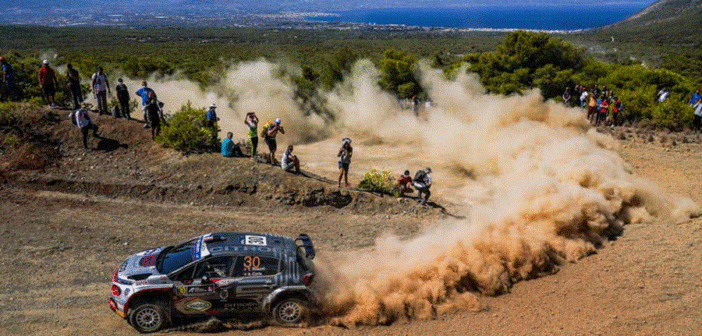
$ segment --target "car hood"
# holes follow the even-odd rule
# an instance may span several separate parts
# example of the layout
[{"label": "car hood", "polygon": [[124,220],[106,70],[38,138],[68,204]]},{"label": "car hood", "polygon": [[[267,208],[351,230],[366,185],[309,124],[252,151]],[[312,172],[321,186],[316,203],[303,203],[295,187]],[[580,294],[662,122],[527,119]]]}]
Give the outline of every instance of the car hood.
[{"label": "car hood", "polygon": [[142,251],[131,256],[121,264],[117,275],[120,279],[136,281],[147,279],[150,275],[160,275],[156,267],[156,261],[159,254],[165,250],[168,246],[164,246],[158,248]]}]

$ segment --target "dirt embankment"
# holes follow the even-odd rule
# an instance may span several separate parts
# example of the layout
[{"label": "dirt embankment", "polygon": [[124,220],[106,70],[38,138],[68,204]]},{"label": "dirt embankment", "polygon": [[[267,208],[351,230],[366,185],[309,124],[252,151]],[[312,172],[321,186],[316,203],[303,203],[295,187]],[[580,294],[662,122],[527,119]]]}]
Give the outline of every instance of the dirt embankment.
[{"label": "dirt embankment", "polygon": [[4,127],[2,137],[13,136],[20,140],[18,146],[8,148],[0,158],[0,175],[5,186],[10,187],[128,198],[160,202],[168,202],[198,205],[222,205],[267,207],[289,206],[309,208],[352,210],[358,212],[437,214],[446,210],[435,204],[428,208],[417,206],[410,199],[385,196],[356,190],[338,189],[335,182],[307,171],[300,175],[283,172],[279,167],[254,162],[248,158],[223,158],[218,152],[187,155],[165,148],[153,142],[149,131],[138,121],[131,121],[93,114],[93,118],[99,127],[99,138],[89,137],[89,149],[82,149],[80,133],[67,117],[69,111],[24,108],[14,113],[16,117],[11,126]]}]

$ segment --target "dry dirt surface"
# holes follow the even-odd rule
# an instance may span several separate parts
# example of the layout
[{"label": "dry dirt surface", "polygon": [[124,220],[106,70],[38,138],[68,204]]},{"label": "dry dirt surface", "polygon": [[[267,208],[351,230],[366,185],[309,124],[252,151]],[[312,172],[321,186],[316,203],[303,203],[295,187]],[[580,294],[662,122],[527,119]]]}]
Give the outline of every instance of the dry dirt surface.
[{"label": "dry dirt surface", "polygon": [[[308,172],[307,176],[294,176],[244,158],[226,160],[213,153],[184,157],[150,144],[140,123],[128,124],[129,136],[121,136],[109,130],[119,122],[100,116],[106,143],[91,143],[95,150],[79,150],[77,131],[63,121],[54,124],[65,137],[53,145],[61,160],[29,170],[9,167],[18,161],[7,153],[0,189],[0,331],[1,335],[132,335],[137,333],[110,310],[107,302],[111,277],[117,266],[130,254],[156,246],[175,243],[211,231],[262,231],[294,236],[303,231],[313,237],[319,255],[373,248],[375,239],[387,231],[406,239],[418,235],[427,224],[453,216],[451,205],[438,198],[432,207],[419,207],[409,200],[336,189],[331,181]],[[429,320],[399,320],[388,325],[347,328],[323,324],[306,328],[283,329],[259,324],[226,324],[218,329],[220,335],[349,335],[368,334],[391,335],[471,334],[480,335],[698,335],[702,333],[702,278],[702,218],[681,221],[665,220],[625,226],[622,234],[604,244],[597,252],[574,263],[564,264],[553,274],[515,284],[508,293],[493,297],[479,296],[479,309],[440,314]],[[638,175],[656,183],[668,191],[684,195],[701,204],[699,177],[702,173],[702,148],[698,141],[675,142],[633,132],[618,137],[619,153]],[[196,335],[203,329],[169,330],[172,335]],[[216,174],[224,168],[238,172],[237,176]]]}]

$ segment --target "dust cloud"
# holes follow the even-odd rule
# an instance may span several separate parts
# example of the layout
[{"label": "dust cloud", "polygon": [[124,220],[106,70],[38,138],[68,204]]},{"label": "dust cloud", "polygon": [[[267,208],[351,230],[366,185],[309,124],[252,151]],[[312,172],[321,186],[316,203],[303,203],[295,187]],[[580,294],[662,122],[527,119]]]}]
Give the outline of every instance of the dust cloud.
[{"label": "dust cloud", "polygon": [[434,194],[466,218],[434,223],[417,237],[405,241],[389,233],[378,239],[373,249],[320,257],[317,284],[322,297],[323,312],[331,323],[352,326],[360,324],[384,324],[400,319],[429,319],[446,312],[480,308],[478,294],[493,295],[508,292],[514,283],[553,272],[560,265],[577,260],[592,253],[608,238],[619,234],[625,224],[648,222],[666,217],[681,218],[700,213],[698,206],[688,199],[669,194],[635,175],[616,151],[616,141],[590,128],[582,110],[543,100],[538,90],[507,97],[486,94],[476,76],[460,70],[457,78],[447,80],[441,71],[422,63],[418,72],[432,104],[421,107],[418,117],[377,85],[379,73],[370,61],[359,61],[345,81],[332,90],[320,94],[334,118],[324,119],[301,110],[294,94],[295,86],[285,73],[296,73],[294,69],[262,61],[234,65],[220,83],[203,93],[194,85],[180,80],[150,83],[169,106],[180,106],[167,97],[204,106],[217,101],[223,131],[232,131],[239,136],[245,136],[246,129],[241,123],[246,112],[256,111],[262,121],[281,117],[288,131],[280,141],[298,144],[296,151],[305,169],[331,177],[336,173],[335,152],[343,135],[354,138],[353,178],[371,168],[390,169],[397,172],[431,166],[434,172]]}]

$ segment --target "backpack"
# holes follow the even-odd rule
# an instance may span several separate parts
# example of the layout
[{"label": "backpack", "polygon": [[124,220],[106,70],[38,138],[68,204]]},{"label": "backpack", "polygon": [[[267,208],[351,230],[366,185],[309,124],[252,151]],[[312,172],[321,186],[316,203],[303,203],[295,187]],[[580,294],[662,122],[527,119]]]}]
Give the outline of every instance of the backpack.
[{"label": "backpack", "polygon": [[270,127],[271,126],[273,125],[273,121],[269,119],[264,123],[260,132],[260,136],[263,138],[267,138],[267,132]]},{"label": "backpack", "polygon": [[426,174],[424,170],[418,170],[415,174],[413,181],[423,183],[425,178]]}]

